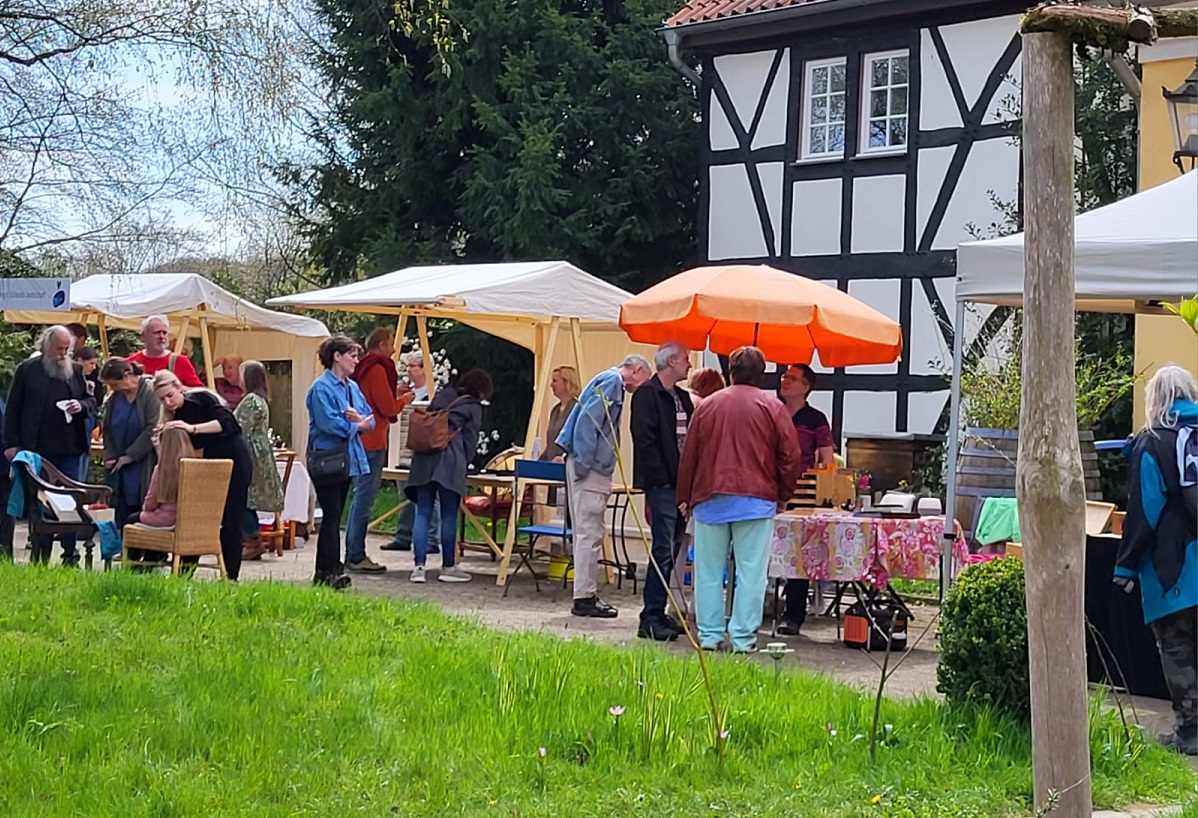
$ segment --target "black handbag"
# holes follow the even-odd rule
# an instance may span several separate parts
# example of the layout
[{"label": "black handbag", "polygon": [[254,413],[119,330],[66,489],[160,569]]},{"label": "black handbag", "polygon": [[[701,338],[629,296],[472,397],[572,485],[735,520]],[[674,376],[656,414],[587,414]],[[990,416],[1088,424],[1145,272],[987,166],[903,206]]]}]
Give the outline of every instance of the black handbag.
[{"label": "black handbag", "polygon": [[330,449],[314,449],[309,447],[306,457],[308,474],[314,484],[321,485],[333,484],[350,480],[350,460],[347,442],[338,447]]}]

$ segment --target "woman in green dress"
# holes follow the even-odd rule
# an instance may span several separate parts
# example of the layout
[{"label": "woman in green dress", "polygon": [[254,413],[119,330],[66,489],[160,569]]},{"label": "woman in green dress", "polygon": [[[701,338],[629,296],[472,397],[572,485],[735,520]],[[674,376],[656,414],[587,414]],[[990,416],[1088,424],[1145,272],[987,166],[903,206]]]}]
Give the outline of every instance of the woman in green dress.
[{"label": "woman in green dress", "polygon": [[246,360],[241,365],[240,370],[245,396],[237,405],[234,415],[250,448],[253,467],[253,479],[249,489],[247,509],[244,526],[243,560],[259,560],[266,549],[259,536],[258,512],[277,513],[284,508],[284,489],[278,473],[274,451],[269,434],[270,426],[267,377],[264,366],[256,360]]}]

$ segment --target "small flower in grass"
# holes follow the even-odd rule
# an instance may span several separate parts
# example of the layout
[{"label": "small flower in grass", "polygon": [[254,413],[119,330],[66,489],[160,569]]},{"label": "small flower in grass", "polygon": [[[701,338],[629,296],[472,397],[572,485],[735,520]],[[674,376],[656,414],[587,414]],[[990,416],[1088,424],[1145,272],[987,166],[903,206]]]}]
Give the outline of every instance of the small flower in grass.
[{"label": "small flower in grass", "polygon": [[882,794],[875,794],[871,799],[870,803],[874,805],[880,804],[882,800]]},{"label": "small flower in grass", "polygon": [[660,700],[664,698],[664,694],[660,692],[659,692],[657,693],[656,694],[656,699]]},{"label": "small flower in grass", "polygon": [[626,711],[624,706],[617,705],[609,707],[609,714],[615,718],[619,718]]},{"label": "small flower in grass", "polygon": [[826,723],[826,730],[831,737],[835,737],[837,735],[837,731],[831,722]]},{"label": "small flower in grass", "polygon": [[538,748],[538,754],[541,758],[545,758],[547,754],[547,749],[543,746]]},{"label": "small flower in grass", "polygon": [[720,731],[719,735],[720,741],[725,741],[729,738],[731,733],[730,729],[725,729]]}]

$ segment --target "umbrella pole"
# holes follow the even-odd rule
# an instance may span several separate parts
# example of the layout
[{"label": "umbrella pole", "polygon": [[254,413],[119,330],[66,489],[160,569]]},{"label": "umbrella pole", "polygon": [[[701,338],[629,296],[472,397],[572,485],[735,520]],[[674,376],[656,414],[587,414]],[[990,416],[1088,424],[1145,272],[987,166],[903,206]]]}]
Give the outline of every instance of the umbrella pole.
[{"label": "umbrella pole", "polygon": [[955,513],[957,482],[956,472],[958,456],[961,392],[961,372],[963,364],[963,352],[965,329],[965,302],[957,301],[955,310],[951,378],[950,419],[948,433],[946,464],[946,504],[944,512],[943,549],[941,567],[940,596],[942,600],[953,578],[952,573],[953,548],[955,540]]}]

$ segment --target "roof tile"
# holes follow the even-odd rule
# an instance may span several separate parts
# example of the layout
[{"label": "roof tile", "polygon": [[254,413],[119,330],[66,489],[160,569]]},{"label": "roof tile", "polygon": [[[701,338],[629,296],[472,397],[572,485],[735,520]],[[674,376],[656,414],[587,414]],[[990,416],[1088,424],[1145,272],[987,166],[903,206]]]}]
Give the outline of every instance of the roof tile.
[{"label": "roof tile", "polygon": [[666,21],[666,26],[678,26],[778,8],[802,5],[817,2],[824,2],[828,0],[691,0],[685,6]]}]

